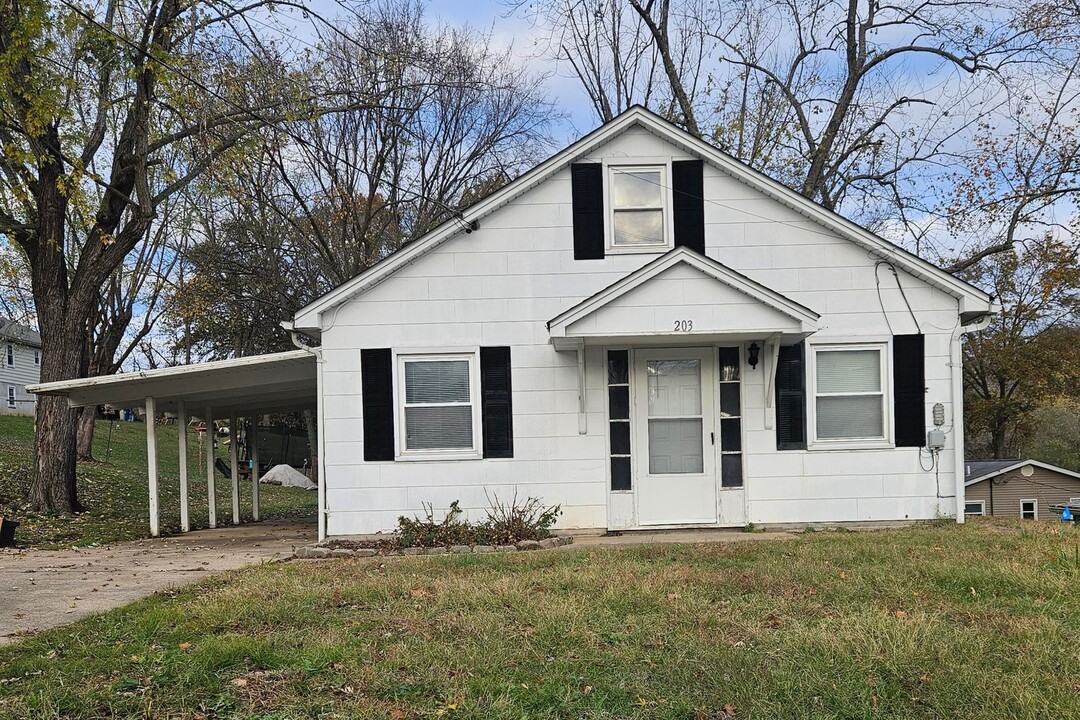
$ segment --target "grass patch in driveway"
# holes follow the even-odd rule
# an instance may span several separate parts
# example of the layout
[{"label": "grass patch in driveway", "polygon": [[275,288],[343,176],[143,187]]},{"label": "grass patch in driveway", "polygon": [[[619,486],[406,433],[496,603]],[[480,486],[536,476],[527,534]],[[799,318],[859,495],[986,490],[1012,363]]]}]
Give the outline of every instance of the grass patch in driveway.
[{"label": "grass patch in driveway", "polygon": [[981,521],[964,526],[936,525],[869,533],[813,533],[793,540],[693,546],[649,546],[494,555],[325,561],[255,567],[0,648],[0,716],[14,718],[119,716],[233,718],[354,717],[369,718],[864,718],[1059,718],[1080,716],[1080,570],[1071,560],[1080,535],[1068,526]]},{"label": "grass patch in driveway", "polygon": [[[34,418],[23,416],[0,416],[0,514],[20,521],[15,540],[21,546],[48,548],[90,545],[142,538],[149,535],[145,424],[113,421],[110,440],[110,422],[100,420],[95,424],[94,455],[98,462],[79,463],[77,479],[79,498],[88,511],[75,515],[33,513],[25,500],[30,481]],[[159,494],[162,534],[172,534],[180,531],[179,514],[178,427],[174,425],[158,426]],[[317,501],[315,492],[264,484],[259,488],[262,519],[311,516],[314,522]],[[192,530],[208,527],[205,457],[193,427],[188,429],[189,501]],[[230,524],[232,516],[230,480],[218,474],[216,485],[218,526]],[[241,480],[241,521],[252,519],[250,483]],[[228,461],[227,445],[219,443],[217,455]]]}]

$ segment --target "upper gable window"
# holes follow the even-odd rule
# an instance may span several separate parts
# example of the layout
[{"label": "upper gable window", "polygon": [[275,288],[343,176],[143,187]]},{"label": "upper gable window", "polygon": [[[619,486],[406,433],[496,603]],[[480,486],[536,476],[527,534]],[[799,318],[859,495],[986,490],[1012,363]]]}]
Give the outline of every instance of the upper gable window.
[{"label": "upper gable window", "polygon": [[662,165],[641,166],[608,166],[609,194],[611,217],[611,248],[632,250],[661,249],[671,246],[668,219],[667,167]]}]

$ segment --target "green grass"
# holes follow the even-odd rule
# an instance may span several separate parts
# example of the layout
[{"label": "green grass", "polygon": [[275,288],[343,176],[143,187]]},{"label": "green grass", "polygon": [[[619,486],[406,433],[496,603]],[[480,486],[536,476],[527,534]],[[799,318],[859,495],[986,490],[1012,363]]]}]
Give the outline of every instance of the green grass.
[{"label": "green grass", "polygon": [[1080,569],[1073,558],[1080,536],[1072,527],[983,521],[963,526],[940,524],[869,533],[819,532],[788,540],[697,546],[653,546],[493,555],[325,561],[254,567],[0,648],[0,716],[7,718],[176,717],[229,718],[726,718],[1013,718],[1080,718]]},{"label": "green grass", "polygon": [[[29,483],[33,433],[33,418],[17,416],[0,416],[0,515],[14,517],[20,522],[16,538],[19,545],[45,548],[102,543],[141,538],[148,535],[148,486],[146,476],[146,429],[143,423],[112,423],[112,436],[109,440],[109,422],[98,421],[95,428],[94,455],[98,462],[80,464],[78,471],[78,493],[87,512],[72,516],[32,513],[25,501]],[[163,534],[179,532],[178,430],[176,425],[158,427],[159,481],[161,528]],[[315,492],[262,484],[260,488],[261,517],[269,519],[300,515],[314,515],[316,504]],[[205,461],[194,429],[188,429],[190,518],[193,528],[208,527]],[[218,473],[216,487],[218,526],[231,523],[232,507],[229,480]],[[241,518],[251,519],[251,494],[249,481],[241,481]],[[227,446],[220,446],[216,452],[227,461]],[[107,448],[109,463],[105,462]]]}]

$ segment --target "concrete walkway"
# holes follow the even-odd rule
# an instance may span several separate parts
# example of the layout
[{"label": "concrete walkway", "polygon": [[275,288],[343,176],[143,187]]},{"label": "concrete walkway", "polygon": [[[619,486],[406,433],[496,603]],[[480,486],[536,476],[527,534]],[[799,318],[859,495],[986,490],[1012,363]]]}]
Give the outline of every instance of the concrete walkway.
[{"label": "concrete walkway", "polygon": [[212,530],[202,530],[165,538],[151,539],[69,550],[0,551],[0,644],[8,643],[22,635],[68,623],[87,615],[112,609],[165,589],[191,583],[214,574],[251,564],[291,556],[293,546],[314,543],[317,531],[314,518],[283,521],[254,523]]}]

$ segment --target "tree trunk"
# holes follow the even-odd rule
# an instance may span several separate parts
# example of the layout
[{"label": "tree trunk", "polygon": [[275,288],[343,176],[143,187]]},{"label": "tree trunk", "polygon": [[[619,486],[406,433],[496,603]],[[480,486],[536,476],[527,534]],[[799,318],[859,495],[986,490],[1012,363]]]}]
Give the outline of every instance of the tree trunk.
[{"label": "tree trunk", "polygon": [[313,475],[317,478],[316,482],[322,483],[319,476],[317,464],[318,460],[317,428],[313,411],[309,410],[304,410],[303,415],[305,422],[309,447],[309,454],[312,461]]},{"label": "tree trunk", "polygon": [[95,460],[93,456],[93,442],[97,407],[86,407],[78,411],[77,432],[77,460],[81,462],[86,461],[91,462]]},{"label": "tree trunk", "polygon": [[[37,401],[36,418],[36,435],[33,456],[34,474],[30,491],[30,498],[33,509],[41,511],[80,512],[84,509],[78,501],[76,481],[77,412],[69,407],[66,398],[54,396],[40,396]],[[41,381],[47,382],[70,379],[78,376],[85,323],[85,317],[73,317],[66,310],[63,293],[55,293],[55,300],[37,299],[37,310],[39,323],[42,330]]]},{"label": "tree trunk", "polygon": [[993,459],[1005,459],[1006,453],[1006,432],[1004,427],[1004,423],[998,423],[992,430],[992,443]]}]

